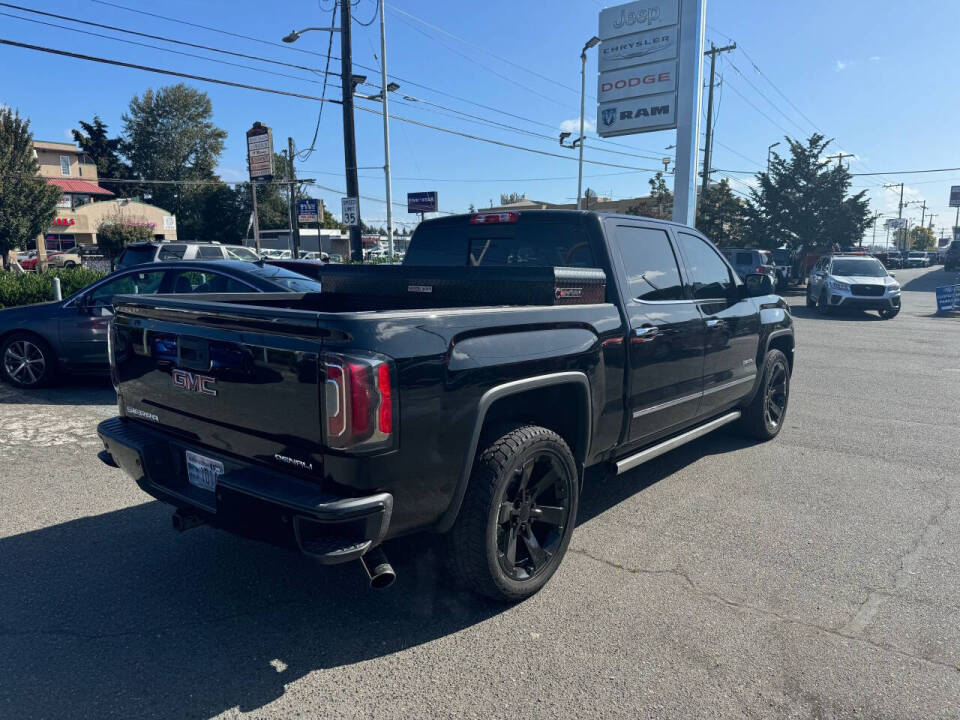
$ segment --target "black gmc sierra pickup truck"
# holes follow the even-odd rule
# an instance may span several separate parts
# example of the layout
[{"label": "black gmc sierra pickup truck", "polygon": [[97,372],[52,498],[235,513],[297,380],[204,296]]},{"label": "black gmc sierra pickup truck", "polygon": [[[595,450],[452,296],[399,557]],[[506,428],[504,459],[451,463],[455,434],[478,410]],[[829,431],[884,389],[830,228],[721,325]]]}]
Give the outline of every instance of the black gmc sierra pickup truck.
[{"label": "black gmc sierra pickup truck", "polygon": [[791,313],[764,275],[748,275],[742,283],[712,243],[690,227],[645,218],[573,211],[475,213],[429,220],[417,227],[402,266],[335,266],[301,263],[301,270],[321,279],[322,292],[187,296],[126,296],[118,299],[110,336],[111,371],[118,394],[119,416],[99,424],[103,462],[123,469],[149,494],[175,507],[173,526],[182,530],[204,523],[297,549],[325,564],[361,559],[374,586],[387,586],[395,575],[381,547],[385,540],[415,531],[439,532],[452,571],[462,583],[489,596],[515,602],[541,589],[558,567],[571,539],[587,468],[620,473],[729,423],[760,441],[776,437],[784,422],[794,355]]}]

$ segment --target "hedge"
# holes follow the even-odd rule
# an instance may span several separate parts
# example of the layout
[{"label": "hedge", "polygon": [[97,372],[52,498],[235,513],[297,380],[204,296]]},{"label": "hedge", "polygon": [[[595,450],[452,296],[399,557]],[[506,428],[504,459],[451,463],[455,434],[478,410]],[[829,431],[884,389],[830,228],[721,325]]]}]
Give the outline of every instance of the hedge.
[{"label": "hedge", "polygon": [[106,275],[106,273],[80,267],[53,269],[46,272],[17,273],[0,271],[0,308],[11,307],[54,300],[52,278],[60,277],[62,296],[65,298]]}]

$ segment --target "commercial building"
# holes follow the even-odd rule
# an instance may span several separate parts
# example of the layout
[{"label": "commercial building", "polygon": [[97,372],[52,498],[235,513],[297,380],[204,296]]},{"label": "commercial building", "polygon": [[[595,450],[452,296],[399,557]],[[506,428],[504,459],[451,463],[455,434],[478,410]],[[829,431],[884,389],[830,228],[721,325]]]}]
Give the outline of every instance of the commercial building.
[{"label": "commercial building", "polygon": [[[582,209],[601,212],[638,215],[657,218],[669,218],[669,212],[665,209],[658,207],[657,201],[651,196],[620,199],[613,199],[606,197],[588,196],[583,199]],[[505,212],[513,210],[540,210],[577,209],[576,202],[568,203],[554,203],[523,198],[516,202],[479,209],[480,212]]]},{"label": "commercial building", "polygon": [[116,222],[144,224],[152,229],[155,238],[161,240],[176,240],[176,218],[167,211],[136,199],[116,198],[114,193],[99,184],[96,164],[72,143],[35,141],[32,146],[39,165],[39,175],[49,183],[61,189],[63,193],[57,207],[56,215],[43,235],[37,238],[36,246],[25,249],[65,250],[80,245],[96,245],[97,231],[102,224]]}]

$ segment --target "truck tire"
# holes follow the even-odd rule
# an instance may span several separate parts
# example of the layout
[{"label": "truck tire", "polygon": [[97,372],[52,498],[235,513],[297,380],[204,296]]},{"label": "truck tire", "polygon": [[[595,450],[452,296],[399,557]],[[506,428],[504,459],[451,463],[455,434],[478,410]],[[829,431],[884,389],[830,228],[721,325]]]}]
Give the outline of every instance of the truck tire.
[{"label": "truck tire", "polygon": [[468,588],[499,601],[516,602],[533,595],[545,585],[558,567],[569,545],[576,519],[579,495],[579,480],[575,460],[566,442],[555,432],[536,425],[517,425],[497,438],[478,454],[457,519],[445,538],[449,564],[455,579]]},{"label": "truck tire", "polygon": [[771,349],[766,354],[763,366],[760,386],[750,404],[742,410],[742,415],[735,428],[742,434],[763,441],[772,439],[778,435],[785,419],[789,397],[790,379],[790,369],[788,361],[784,353],[777,349]]}]

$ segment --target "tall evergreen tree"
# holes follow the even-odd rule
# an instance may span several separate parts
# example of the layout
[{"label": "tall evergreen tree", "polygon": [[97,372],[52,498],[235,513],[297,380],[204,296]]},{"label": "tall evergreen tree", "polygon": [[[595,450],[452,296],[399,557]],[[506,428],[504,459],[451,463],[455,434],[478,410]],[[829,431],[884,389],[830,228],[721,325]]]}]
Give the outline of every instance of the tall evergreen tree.
[{"label": "tall evergreen tree", "polygon": [[[108,137],[107,126],[96,114],[91,123],[79,120],[80,130],[75,129],[71,130],[74,140],[83,152],[91,158],[97,167],[97,173],[100,178],[113,178],[127,180],[132,178],[131,167],[120,158],[120,149],[123,141],[120,137],[112,138]],[[129,183],[113,183],[105,182],[109,189],[117,195],[123,197],[132,197],[140,193],[140,188]]]},{"label": "tall evergreen tree", "polygon": [[752,190],[748,208],[749,231],[752,243],[764,248],[776,248],[785,243],[793,248],[826,249],[836,244],[842,247],[857,244],[870,223],[869,204],[865,190],[849,196],[852,177],[844,166],[835,166],[824,156],[830,141],[816,132],[805,143],[786,137],[791,157],[785,158],[774,152],[769,172],[759,172],[756,176],[758,187]]},{"label": "tall evergreen tree", "polygon": [[718,183],[713,183],[703,190],[698,201],[696,227],[718,246],[725,247],[743,246],[746,242],[746,209],[743,202],[733,194],[728,181],[725,177]]},{"label": "tall evergreen tree", "polygon": [[29,121],[20,118],[18,113],[4,106],[0,111],[0,202],[0,256],[4,269],[9,268],[9,254],[12,249],[24,248],[47,228],[55,215],[57,203],[63,192],[38,176],[39,166],[33,154],[32,135],[29,129]]}]

